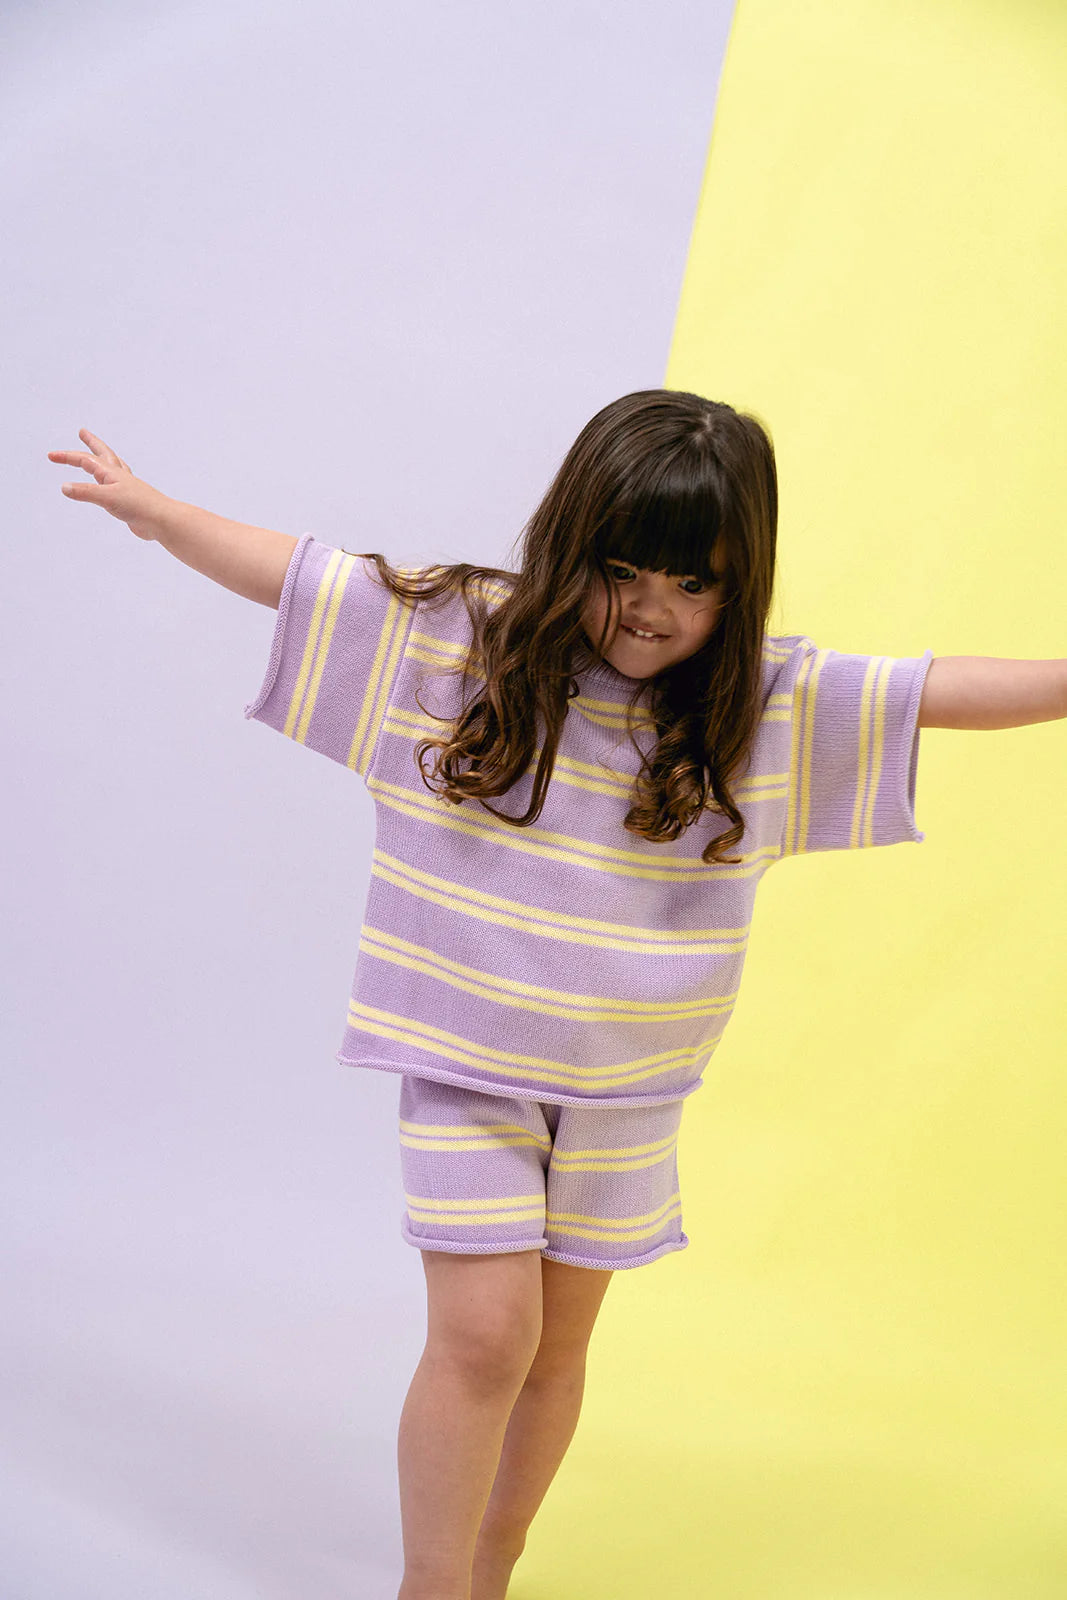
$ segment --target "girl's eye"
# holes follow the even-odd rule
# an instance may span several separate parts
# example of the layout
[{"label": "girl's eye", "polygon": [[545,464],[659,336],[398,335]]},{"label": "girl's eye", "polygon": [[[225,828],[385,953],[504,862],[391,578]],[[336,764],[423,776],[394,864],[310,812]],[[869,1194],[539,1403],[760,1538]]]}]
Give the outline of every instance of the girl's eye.
[{"label": "girl's eye", "polygon": [[[714,586],[721,580],[716,574],[708,584],[695,577],[682,580],[683,591],[691,595],[697,595]],[[615,563],[606,563],[607,569],[613,581],[622,582],[634,576],[634,569]]]}]

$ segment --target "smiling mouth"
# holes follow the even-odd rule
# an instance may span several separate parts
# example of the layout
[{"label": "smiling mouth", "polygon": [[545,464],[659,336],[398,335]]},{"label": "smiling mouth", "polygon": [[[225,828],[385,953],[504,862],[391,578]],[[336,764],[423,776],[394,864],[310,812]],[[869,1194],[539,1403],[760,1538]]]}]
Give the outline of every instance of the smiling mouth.
[{"label": "smiling mouth", "polygon": [[627,632],[630,636],[645,642],[657,642],[667,637],[666,635],[654,634],[646,630],[637,630],[624,624],[620,624],[621,630]]}]

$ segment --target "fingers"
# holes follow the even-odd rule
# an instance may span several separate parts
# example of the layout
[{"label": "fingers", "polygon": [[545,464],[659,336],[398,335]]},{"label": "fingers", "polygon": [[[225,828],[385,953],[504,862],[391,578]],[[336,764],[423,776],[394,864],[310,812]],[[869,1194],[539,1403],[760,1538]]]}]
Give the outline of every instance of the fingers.
[{"label": "fingers", "polygon": [[[106,486],[116,478],[113,470],[104,462],[91,455],[77,452],[50,452],[50,458],[59,463],[63,463],[78,467],[92,476],[101,487]],[[66,484],[62,486],[64,492],[68,492],[72,486]],[[91,486],[86,484],[81,486],[87,488]]]},{"label": "fingers", "polygon": [[[121,464],[116,454],[103,441],[99,439],[88,430],[83,428],[79,430],[79,435],[89,446],[94,457],[110,456],[115,462]],[[58,461],[74,461],[80,464],[84,457],[84,452],[69,452],[52,451],[48,452],[49,459]]]},{"label": "fingers", "polygon": [[93,434],[87,428],[82,428],[79,432],[79,436],[87,442],[94,455],[118,466],[125,471],[131,470],[110,446]]},{"label": "fingers", "polygon": [[[79,436],[89,445],[93,462],[112,464],[127,472],[131,471],[128,465],[103,441],[83,427],[79,432]],[[88,459],[85,452],[72,452],[50,451],[47,457],[53,461],[78,465],[88,470],[93,470],[92,466],[87,464]]]},{"label": "fingers", "polygon": [[62,492],[70,498],[94,500],[98,488],[108,488],[118,481],[115,469],[129,474],[131,470],[106,443],[86,428],[81,428],[78,435],[89,447],[89,452],[56,450],[48,452],[48,459],[59,464],[66,464],[81,468],[95,479],[95,483],[68,483],[61,485]]},{"label": "fingers", "polygon": [[61,451],[50,451],[47,458],[58,464],[66,464],[81,468],[98,481],[94,483],[66,483],[60,486],[63,493],[72,498],[91,498],[98,485],[106,482],[107,464],[93,455],[83,452]]}]

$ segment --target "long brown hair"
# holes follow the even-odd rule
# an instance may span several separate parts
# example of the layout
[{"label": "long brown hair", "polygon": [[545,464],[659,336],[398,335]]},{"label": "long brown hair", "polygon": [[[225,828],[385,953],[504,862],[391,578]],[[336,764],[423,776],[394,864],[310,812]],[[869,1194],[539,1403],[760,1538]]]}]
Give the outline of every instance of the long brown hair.
[{"label": "long brown hair", "polygon": [[[467,659],[454,670],[475,681],[472,692],[447,733],[418,743],[416,757],[426,787],[456,802],[475,797],[493,814],[521,828],[536,821],[543,807],[576,672],[602,659],[598,651],[613,634],[619,601],[605,563],[608,557],[647,570],[714,581],[711,556],[721,535],[728,562],[723,605],[710,638],[698,652],[651,679],[638,681],[628,704],[628,719],[646,690],[658,741],[650,756],[643,756],[624,826],[651,841],[674,840],[707,809],[719,810],[733,824],[702,851],[704,862],[737,861],[724,853],[742,840],[744,823],[729,786],[746,759],[761,716],[762,649],[773,589],[777,522],[777,479],[772,441],[757,418],[689,392],[658,389],[633,392],[605,406],[583,428],[523,531],[519,572],[464,563],[426,568],[416,577],[402,576],[381,554],[370,554],[382,582],[404,601],[427,603],[462,592],[474,639]],[[495,810],[485,800],[504,794],[530,767],[541,735],[530,805],[520,817]],[[609,599],[605,632],[595,647],[585,636],[581,619],[592,585],[601,582]],[[505,584],[507,593],[494,607],[488,603],[486,586]],[[437,752],[429,776],[423,763],[429,751]]]}]

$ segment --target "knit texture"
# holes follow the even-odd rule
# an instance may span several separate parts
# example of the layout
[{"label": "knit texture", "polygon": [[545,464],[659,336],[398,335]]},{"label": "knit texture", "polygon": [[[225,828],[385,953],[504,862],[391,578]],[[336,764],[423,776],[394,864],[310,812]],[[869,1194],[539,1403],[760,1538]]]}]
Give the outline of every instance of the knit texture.
[{"label": "knit texture", "polygon": [[[581,693],[570,702],[544,807],[535,825],[518,828],[492,815],[476,800],[442,801],[424,784],[413,755],[418,740],[446,729],[463,701],[463,677],[441,675],[465,657],[471,628],[462,598],[409,607],[378,582],[373,563],[304,535],[294,549],[282,591],[264,683],[244,713],[361,775],[377,806],[372,874],[339,1062],[435,1079],[499,1095],[562,1104],[638,1106],[682,1099],[696,1090],[737,1000],[757,885],[767,868],[786,855],[923,840],[914,819],[919,703],[932,652],[917,658],[849,655],[819,648],[805,636],[768,637],[764,648],[763,713],[745,774],[731,787],[746,823],[737,865],[706,865],[700,853],[729,820],[710,811],[673,842],[653,843],[623,828],[640,760],[627,732],[625,708],[634,684],[604,661],[575,676]],[[519,816],[528,807],[533,776],[528,772],[493,807]],[[646,754],[656,735],[646,717],[634,729]],[[489,589],[490,605],[507,591],[498,583]]]}]

